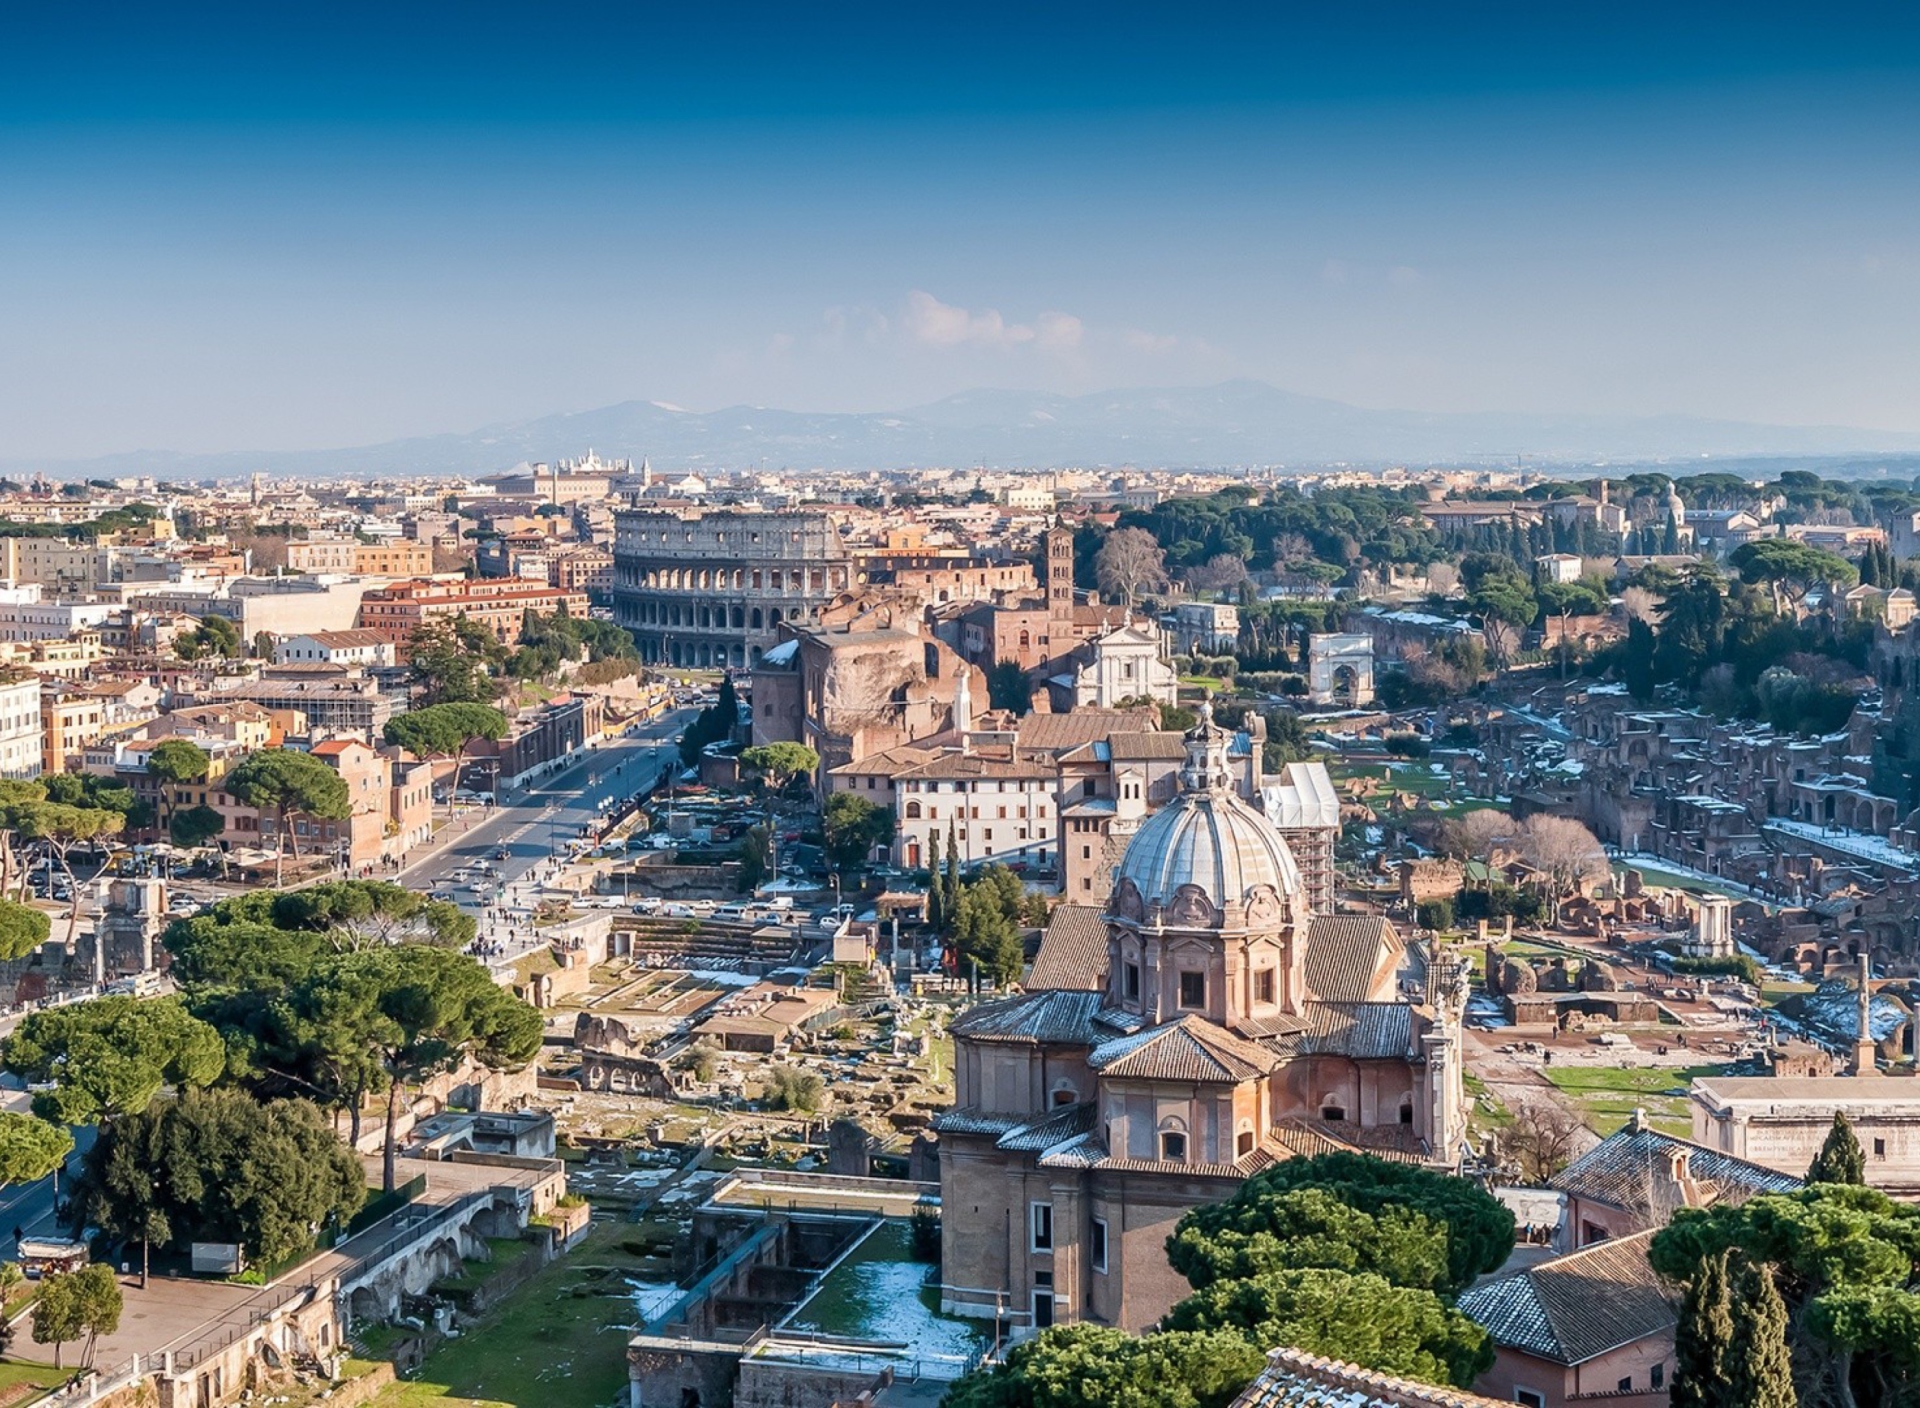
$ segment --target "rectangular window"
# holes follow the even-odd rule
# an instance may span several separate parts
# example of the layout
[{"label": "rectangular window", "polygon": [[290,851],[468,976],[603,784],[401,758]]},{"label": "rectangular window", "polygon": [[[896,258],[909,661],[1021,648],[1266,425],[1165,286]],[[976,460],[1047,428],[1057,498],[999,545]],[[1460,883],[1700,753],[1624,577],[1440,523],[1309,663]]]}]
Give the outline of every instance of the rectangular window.
[{"label": "rectangular window", "polygon": [[1161,1156],[1164,1161],[1185,1163],[1186,1158],[1186,1137],[1184,1133],[1167,1130],[1160,1135]]},{"label": "rectangular window", "polygon": [[1664,1365],[1656,1363],[1650,1368],[1650,1384],[1652,1388],[1657,1389],[1664,1387],[1665,1376]]},{"label": "rectangular window", "polygon": [[1875,1158],[1884,1158],[1886,1154],[1886,1142],[1884,1138],[1875,1138],[1873,1141],[1873,1153]]},{"label": "rectangular window", "polygon": [[1052,1204],[1037,1202],[1030,1205],[1031,1249],[1037,1252],[1051,1252],[1053,1245]]},{"label": "rectangular window", "polygon": [[1516,1387],[1514,1391],[1514,1401],[1526,1408],[1546,1408],[1546,1398],[1542,1392],[1526,1388]]},{"label": "rectangular window", "polygon": [[1140,970],[1137,964],[1127,963],[1123,967],[1123,994],[1126,998],[1138,1000],[1140,994]]},{"label": "rectangular window", "polygon": [[1089,1257],[1091,1269],[1102,1274],[1108,1270],[1108,1224],[1103,1218],[1092,1218],[1089,1240]]},{"label": "rectangular window", "polygon": [[1275,999],[1275,974],[1273,969],[1262,969],[1255,974],[1255,994],[1257,1002],[1272,1003]]},{"label": "rectangular window", "polygon": [[1179,976],[1179,1005],[1184,1008],[1203,1008],[1206,1004],[1206,978],[1204,973],[1188,971],[1182,971]]}]

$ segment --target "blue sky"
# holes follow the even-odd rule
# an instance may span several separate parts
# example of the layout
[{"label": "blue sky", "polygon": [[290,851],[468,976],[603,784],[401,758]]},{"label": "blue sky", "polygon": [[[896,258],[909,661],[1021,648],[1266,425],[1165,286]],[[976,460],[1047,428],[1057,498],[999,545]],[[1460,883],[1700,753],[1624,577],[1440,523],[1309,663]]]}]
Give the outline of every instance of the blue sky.
[{"label": "blue sky", "polygon": [[1711,415],[1920,429],[1920,23],[1909,10],[1614,5],[1093,6],[86,5],[7,7],[0,27],[0,459],[164,449],[306,448],[361,443],[642,398],[705,409],[743,401],[810,409],[884,409],[986,385],[1070,391],[1251,377],[1368,406]]}]

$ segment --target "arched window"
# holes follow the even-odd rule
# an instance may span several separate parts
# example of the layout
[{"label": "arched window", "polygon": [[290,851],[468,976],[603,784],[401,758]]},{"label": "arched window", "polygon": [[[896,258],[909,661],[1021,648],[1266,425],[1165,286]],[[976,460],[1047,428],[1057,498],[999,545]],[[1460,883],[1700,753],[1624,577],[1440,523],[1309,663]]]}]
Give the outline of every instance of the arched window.
[{"label": "arched window", "polygon": [[920,819],[922,814],[921,803],[917,800],[908,800],[905,805],[905,816],[909,819]]},{"label": "arched window", "polygon": [[750,625],[752,629],[758,630],[762,628],[763,624],[763,613],[761,608],[756,607],[751,610],[750,617]]}]

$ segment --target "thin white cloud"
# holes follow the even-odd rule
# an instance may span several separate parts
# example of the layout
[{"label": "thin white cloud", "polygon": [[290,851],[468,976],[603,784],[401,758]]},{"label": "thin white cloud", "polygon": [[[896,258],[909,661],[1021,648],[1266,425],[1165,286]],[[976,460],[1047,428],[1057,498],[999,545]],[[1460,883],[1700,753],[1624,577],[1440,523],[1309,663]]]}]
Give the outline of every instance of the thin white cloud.
[{"label": "thin white cloud", "polygon": [[1053,310],[1042,312],[1030,323],[1008,321],[997,309],[971,310],[944,302],[930,293],[916,288],[908,294],[901,325],[909,339],[922,346],[942,349],[968,347],[1033,348],[1060,353],[1078,348],[1084,336],[1084,324],[1072,314]]}]

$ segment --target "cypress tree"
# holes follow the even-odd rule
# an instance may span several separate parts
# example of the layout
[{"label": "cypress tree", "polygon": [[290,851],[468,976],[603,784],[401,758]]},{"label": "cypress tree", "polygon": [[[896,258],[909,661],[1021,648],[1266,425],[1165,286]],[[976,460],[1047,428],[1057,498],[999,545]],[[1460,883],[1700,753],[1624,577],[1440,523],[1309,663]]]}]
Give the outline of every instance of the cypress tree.
[{"label": "cypress tree", "polygon": [[958,907],[961,887],[959,873],[957,829],[954,822],[950,820],[947,848],[942,909],[944,918],[949,924]]},{"label": "cypress tree", "polygon": [[1670,1393],[1671,1408],[1733,1408],[1727,1360],[1733,1328],[1727,1280],[1727,1256],[1722,1253],[1703,1259],[1683,1299],[1675,1334],[1675,1371]]},{"label": "cypress tree", "polygon": [[940,840],[937,830],[930,830],[928,838],[929,852],[929,881],[926,914],[928,924],[935,933],[942,932],[944,913],[940,859]]},{"label": "cypress tree", "polygon": [[1791,1357],[1786,1338],[1787,1314],[1769,1265],[1748,1265],[1741,1270],[1732,1304],[1733,1332],[1726,1359],[1731,1395],[1728,1402],[1744,1408],[1799,1408],[1792,1377]]},{"label": "cypress tree", "polygon": [[1809,1168],[1805,1181],[1809,1184],[1835,1184],[1861,1186],[1865,1184],[1865,1155],[1844,1112],[1836,1111],[1832,1125],[1821,1149]]}]

